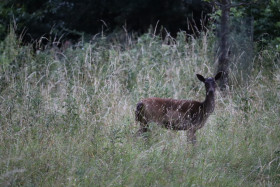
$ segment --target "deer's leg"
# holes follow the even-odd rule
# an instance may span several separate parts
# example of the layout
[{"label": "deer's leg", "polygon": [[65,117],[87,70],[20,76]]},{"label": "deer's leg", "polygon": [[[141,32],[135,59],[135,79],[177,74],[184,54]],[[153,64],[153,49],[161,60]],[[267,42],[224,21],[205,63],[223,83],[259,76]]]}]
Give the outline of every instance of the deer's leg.
[{"label": "deer's leg", "polygon": [[142,135],[143,133],[148,132],[148,127],[149,127],[147,123],[145,122],[140,122],[140,128],[137,133],[138,135]]},{"label": "deer's leg", "polygon": [[187,137],[188,141],[192,143],[194,146],[196,143],[196,136],[195,132],[197,132],[193,129],[189,129],[188,132],[188,136]]},{"label": "deer's leg", "polygon": [[137,133],[139,135],[140,135],[148,131],[148,122],[145,117],[144,107],[145,109],[145,107],[143,103],[141,102],[140,101],[137,105],[135,113],[135,119],[137,123],[137,121],[140,122],[140,128]]}]

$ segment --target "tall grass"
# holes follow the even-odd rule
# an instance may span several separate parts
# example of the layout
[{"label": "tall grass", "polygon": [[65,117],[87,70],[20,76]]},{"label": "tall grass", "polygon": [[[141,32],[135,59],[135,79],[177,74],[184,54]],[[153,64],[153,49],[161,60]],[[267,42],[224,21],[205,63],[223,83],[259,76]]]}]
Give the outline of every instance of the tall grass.
[{"label": "tall grass", "polygon": [[[186,40],[182,32],[177,39],[169,38],[164,41],[150,34],[139,37],[137,41],[124,45],[107,43],[104,38],[63,51],[49,49],[34,55],[30,46],[20,46],[13,31],[1,44],[0,91],[0,186],[164,186],[272,186],[280,184],[280,119],[279,114],[280,94],[280,72],[278,55],[265,50],[255,56],[254,69],[247,81],[241,82],[243,76],[236,74],[231,75],[232,85],[227,96],[217,93],[217,107],[203,129],[199,130],[197,146],[188,145],[185,133],[165,130],[154,124],[147,138],[137,138],[134,134],[139,128],[134,120],[134,111],[136,103],[142,98],[151,96],[195,99],[203,100],[205,93],[204,86],[195,78],[195,72],[210,76],[214,74],[213,39],[206,33],[199,38]],[[272,66],[265,67],[266,63]]]}]

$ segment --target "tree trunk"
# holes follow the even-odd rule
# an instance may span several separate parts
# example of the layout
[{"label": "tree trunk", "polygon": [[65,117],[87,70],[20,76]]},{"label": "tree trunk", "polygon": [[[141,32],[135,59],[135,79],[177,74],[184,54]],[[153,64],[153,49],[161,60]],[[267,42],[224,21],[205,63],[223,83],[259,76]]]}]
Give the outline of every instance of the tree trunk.
[{"label": "tree trunk", "polygon": [[229,81],[229,68],[230,64],[229,55],[229,30],[230,12],[231,0],[221,0],[221,5],[220,3],[222,13],[221,18],[221,23],[220,32],[221,32],[219,48],[220,50],[218,62],[218,72],[223,72],[223,74],[220,80],[220,81],[219,85],[221,90],[224,91],[226,90],[229,84],[228,79]]}]

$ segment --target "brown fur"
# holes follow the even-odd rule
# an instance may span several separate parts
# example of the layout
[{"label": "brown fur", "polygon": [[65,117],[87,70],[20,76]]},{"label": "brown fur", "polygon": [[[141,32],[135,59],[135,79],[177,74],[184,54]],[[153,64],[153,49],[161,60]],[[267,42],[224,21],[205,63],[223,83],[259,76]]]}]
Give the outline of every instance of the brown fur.
[{"label": "brown fur", "polygon": [[202,75],[197,75],[199,80],[205,83],[206,91],[206,97],[203,102],[188,100],[182,100],[161,98],[153,97],[144,99],[138,103],[136,109],[135,113],[135,117],[136,121],[140,122],[140,128],[139,133],[147,132],[149,123],[154,122],[168,129],[177,130],[186,130],[188,133],[188,137],[194,144],[196,140],[195,132],[199,129],[203,127],[206,121],[210,114],[214,111],[215,103],[215,91],[216,85],[215,80],[219,79],[222,73],[218,73],[215,78],[209,78],[205,79]]}]

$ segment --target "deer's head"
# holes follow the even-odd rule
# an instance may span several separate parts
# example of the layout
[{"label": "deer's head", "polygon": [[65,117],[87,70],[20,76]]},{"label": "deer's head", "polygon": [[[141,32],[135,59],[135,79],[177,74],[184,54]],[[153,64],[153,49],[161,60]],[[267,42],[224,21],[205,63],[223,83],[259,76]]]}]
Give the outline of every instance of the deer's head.
[{"label": "deer's head", "polygon": [[220,72],[213,78],[214,77],[204,78],[202,75],[198,74],[197,73],[197,78],[205,84],[206,91],[207,95],[211,93],[214,93],[217,86],[216,82],[219,78],[220,80],[220,78],[222,74],[222,72]]}]

